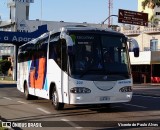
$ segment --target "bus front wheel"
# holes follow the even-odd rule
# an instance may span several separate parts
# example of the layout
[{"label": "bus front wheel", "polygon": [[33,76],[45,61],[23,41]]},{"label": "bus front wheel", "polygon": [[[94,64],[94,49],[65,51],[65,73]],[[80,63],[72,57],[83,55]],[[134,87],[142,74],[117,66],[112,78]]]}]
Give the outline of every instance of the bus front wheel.
[{"label": "bus front wheel", "polygon": [[55,109],[58,110],[62,110],[64,107],[64,103],[60,103],[58,98],[58,94],[55,88],[54,90],[53,88],[52,93],[52,97],[51,101],[52,99],[52,103]]},{"label": "bus front wheel", "polygon": [[28,90],[27,83],[25,83],[24,88],[24,92],[26,100],[30,100],[31,99],[31,95],[30,95]]}]

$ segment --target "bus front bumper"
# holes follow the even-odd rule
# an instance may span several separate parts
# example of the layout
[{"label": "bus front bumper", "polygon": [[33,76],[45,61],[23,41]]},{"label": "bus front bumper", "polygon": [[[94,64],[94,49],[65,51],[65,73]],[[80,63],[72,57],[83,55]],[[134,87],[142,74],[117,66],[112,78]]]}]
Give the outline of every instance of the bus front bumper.
[{"label": "bus front bumper", "polygon": [[132,98],[132,92],[128,92],[126,93],[116,93],[113,95],[99,95],[83,94],[70,94],[70,104],[99,104],[112,103],[127,102],[129,102]]}]

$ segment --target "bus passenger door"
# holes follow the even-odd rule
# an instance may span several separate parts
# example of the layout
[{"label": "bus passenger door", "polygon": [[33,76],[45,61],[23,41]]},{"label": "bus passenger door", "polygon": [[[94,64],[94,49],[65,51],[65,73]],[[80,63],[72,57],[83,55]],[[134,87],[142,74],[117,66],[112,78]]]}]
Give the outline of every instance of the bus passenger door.
[{"label": "bus passenger door", "polygon": [[62,93],[63,93],[62,95],[62,99],[64,103],[69,103],[69,95],[68,91],[69,93],[68,87],[69,89],[68,84],[68,68],[67,70],[68,66],[68,59],[67,48],[66,41],[63,39],[61,42],[61,71],[62,69],[61,74],[61,79]]}]

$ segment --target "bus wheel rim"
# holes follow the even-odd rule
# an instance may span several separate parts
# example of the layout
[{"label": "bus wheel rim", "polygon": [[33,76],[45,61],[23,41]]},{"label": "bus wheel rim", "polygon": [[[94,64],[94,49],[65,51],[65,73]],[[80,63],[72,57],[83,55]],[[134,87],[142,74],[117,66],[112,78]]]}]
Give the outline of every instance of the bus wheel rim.
[{"label": "bus wheel rim", "polygon": [[57,104],[57,94],[55,90],[52,97],[53,104],[56,106]]},{"label": "bus wheel rim", "polygon": [[25,96],[28,96],[28,90],[26,85],[25,88]]}]

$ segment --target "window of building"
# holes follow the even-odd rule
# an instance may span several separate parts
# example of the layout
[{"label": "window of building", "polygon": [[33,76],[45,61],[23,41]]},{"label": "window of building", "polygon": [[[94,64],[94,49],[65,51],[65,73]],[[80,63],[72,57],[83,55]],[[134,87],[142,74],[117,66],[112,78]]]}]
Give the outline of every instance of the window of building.
[{"label": "window of building", "polygon": [[156,12],[156,15],[160,15],[160,12]]},{"label": "window of building", "polygon": [[29,6],[26,6],[26,20],[29,20]]},{"label": "window of building", "polygon": [[153,51],[158,51],[160,48],[159,46],[158,48],[158,39],[151,39],[150,42],[150,50]]}]

